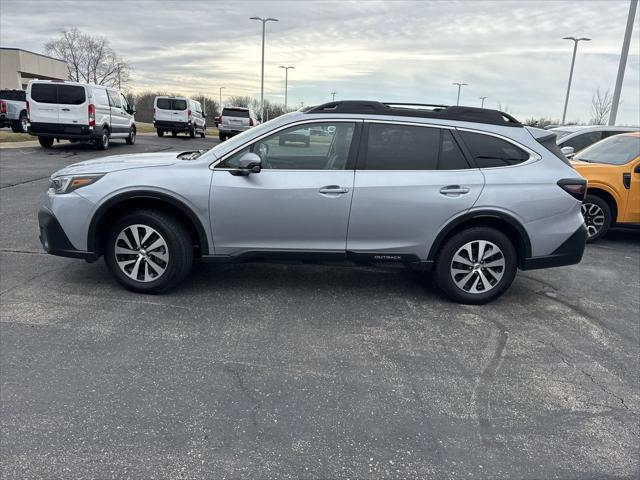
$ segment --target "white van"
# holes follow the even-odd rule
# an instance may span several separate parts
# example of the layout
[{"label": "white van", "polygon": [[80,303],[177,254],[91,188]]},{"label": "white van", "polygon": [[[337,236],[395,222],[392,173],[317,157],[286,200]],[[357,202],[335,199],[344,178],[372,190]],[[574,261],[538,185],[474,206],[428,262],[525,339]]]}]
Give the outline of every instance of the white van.
[{"label": "white van", "polygon": [[111,138],[122,138],[130,145],[135,142],[136,131],[134,115],[135,111],[129,104],[123,94],[117,89],[104,86],[63,81],[31,80],[27,88],[27,110],[30,122],[29,133],[37,137],[42,147],[47,148],[52,147],[54,140],[87,141],[94,142],[98,149],[107,150]]},{"label": "white van", "polygon": [[200,103],[200,102],[184,97],[162,96],[157,96],[154,101],[154,107],[153,124],[157,131],[157,135],[162,137],[165,132],[170,132],[175,137],[180,132],[187,132],[192,139],[199,133],[201,138],[205,138],[206,134],[206,115]]}]

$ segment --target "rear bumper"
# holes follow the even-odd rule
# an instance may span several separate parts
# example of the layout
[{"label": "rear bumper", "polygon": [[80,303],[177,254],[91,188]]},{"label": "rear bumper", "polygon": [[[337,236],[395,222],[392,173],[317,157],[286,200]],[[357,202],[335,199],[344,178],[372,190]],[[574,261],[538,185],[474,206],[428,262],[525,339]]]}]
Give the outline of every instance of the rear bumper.
[{"label": "rear bumper", "polygon": [[157,129],[169,130],[178,131],[187,131],[191,129],[193,125],[190,123],[158,120],[153,122],[154,127]]},{"label": "rear bumper", "polygon": [[227,135],[235,135],[243,132],[251,128],[252,127],[246,126],[245,127],[241,126],[237,127],[233,126],[223,126],[221,123],[218,128],[219,129],[219,133]]},{"label": "rear bumper", "polygon": [[81,258],[90,261],[97,259],[97,256],[92,252],[83,251],[75,249],[68,238],[54,214],[47,207],[41,207],[38,213],[38,220],[40,233],[39,238],[44,250],[48,253],[59,256],[75,258]]},{"label": "rear bumper", "polygon": [[101,137],[102,132],[102,128],[97,126],[95,127],[90,127],[87,125],[63,124],[45,123],[31,123],[29,127],[29,133],[34,136],[55,138],[60,139],[90,140]]},{"label": "rear bumper", "polygon": [[529,270],[571,265],[580,263],[584,252],[587,238],[587,230],[583,223],[574,233],[551,254],[545,256],[525,258],[521,266],[521,270]]}]

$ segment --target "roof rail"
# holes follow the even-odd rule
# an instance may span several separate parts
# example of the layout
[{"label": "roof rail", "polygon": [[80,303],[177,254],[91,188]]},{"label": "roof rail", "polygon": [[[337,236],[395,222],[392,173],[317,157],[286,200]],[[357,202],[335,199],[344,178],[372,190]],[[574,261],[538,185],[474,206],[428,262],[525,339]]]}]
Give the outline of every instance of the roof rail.
[{"label": "roof rail", "polygon": [[407,106],[412,107],[428,107],[432,109],[441,109],[448,108],[448,105],[438,104],[425,104],[421,103],[389,102],[381,102],[385,105],[392,107],[403,107]]},{"label": "roof rail", "polygon": [[[416,117],[490,124],[517,127],[522,127],[521,123],[509,114],[496,110],[482,108],[461,106],[450,106],[426,104],[394,103],[384,103],[376,101],[367,101],[346,100],[330,102],[310,108],[303,113],[312,114],[320,114],[327,113],[377,115]],[[412,108],[406,108],[406,106],[424,107],[431,107],[430,109]]]}]

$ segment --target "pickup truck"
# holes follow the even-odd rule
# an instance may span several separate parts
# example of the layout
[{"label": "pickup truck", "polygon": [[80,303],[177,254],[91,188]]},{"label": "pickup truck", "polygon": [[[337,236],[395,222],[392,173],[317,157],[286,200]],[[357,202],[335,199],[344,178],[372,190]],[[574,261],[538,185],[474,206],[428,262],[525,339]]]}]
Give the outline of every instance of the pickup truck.
[{"label": "pickup truck", "polygon": [[26,95],[24,91],[20,90],[0,90],[0,128],[5,127],[11,127],[13,132],[27,133],[28,129],[29,123],[26,105]]}]

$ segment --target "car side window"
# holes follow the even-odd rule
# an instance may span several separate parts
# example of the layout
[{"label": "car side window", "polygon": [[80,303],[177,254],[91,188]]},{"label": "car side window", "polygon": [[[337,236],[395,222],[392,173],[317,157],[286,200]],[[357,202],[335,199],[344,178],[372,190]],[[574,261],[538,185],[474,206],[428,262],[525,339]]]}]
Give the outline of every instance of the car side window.
[{"label": "car side window", "polygon": [[586,132],[569,139],[562,143],[562,147],[568,146],[574,148],[574,152],[578,152],[591,145],[597,142],[603,138],[603,131],[596,131],[594,132]]},{"label": "car side window", "polygon": [[120,100],[119,95],[116,91],[107,90],[110,102],[111,107],[121,107],[121,103]]},{"label": "car side window", "polygon": [[473,157],[478,168],[488,168],[510,166],[519,164],[528,160],[530,156],[526,151],[505,140],[489,135],[464,131],[459,131],[464,142]]},{"label": "car side window", "polygon": [[316,123],[288,128],[273,135],[257,142],[226,159],[218,168],[237,168],[239,159],[247,152],[252,151],[261,156],[263,169],[322,170],[345,170],[348,159],[356,123],[346,122],[326,123]]},{"label": "car side window", "polygon": [[122,108],[126,111],[130,110],[129,109],[129,105],[127,99],[121,93],[120,95],[120,99]]},{"label": "car side window", "polygon": [[94,98],[96,105],[109,107],[109,101],[106,90],[101,88],[96,88],[93,90]]}]

